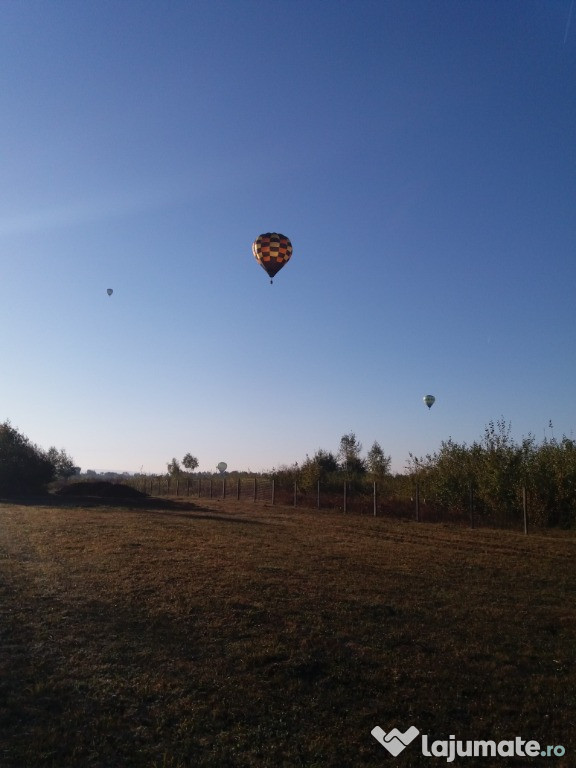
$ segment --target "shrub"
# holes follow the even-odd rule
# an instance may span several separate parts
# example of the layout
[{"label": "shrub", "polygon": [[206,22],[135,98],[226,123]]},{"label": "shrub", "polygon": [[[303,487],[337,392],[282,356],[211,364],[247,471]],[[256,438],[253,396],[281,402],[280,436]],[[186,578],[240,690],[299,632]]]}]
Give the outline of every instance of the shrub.
[{"label": "shrub", "polygon": [[48,483],[55,478],[55,467],[46,454],[6,421],[0,425],[0,494],[4,496],[11,496],[26,493],[35,493],[44,491]]},{"label": "shrub", "polygon": [[427,497],[440,508],[465,515],[468,502],[469,487],[473,486],[475,514],[490,520],[503,520],[512,521],[520,517],[522,505],[522,486],[526,487],[529,494],[528,515],[533,524],[540,526],[574,526],[576,522],[576,443],[564,437],[561,442],[545,440],[543,444],[537,446],[533,437],[529,436],[518,443],[512,439],[510,425],[502,419],[488,423],[482,440],[471,445],[459,444],[450,439],[442,442],[438,452],[419,459],[410,454],[409,470],[414,482],[419,482]]}]

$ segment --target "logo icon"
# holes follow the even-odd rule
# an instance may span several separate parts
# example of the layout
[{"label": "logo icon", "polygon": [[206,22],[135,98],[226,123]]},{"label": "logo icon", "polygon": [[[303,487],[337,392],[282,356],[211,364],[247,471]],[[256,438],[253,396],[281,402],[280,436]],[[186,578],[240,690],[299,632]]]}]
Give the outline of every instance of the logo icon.
[{"label": "logo icon", "polygon": [[377,741],[391,753],[395,757],[399,754],[419,735],[419,731],[416,727],[412,726],[403,733],[396,728],[394,728],[387,733],[378,725],[372,729],[371,733]]}]

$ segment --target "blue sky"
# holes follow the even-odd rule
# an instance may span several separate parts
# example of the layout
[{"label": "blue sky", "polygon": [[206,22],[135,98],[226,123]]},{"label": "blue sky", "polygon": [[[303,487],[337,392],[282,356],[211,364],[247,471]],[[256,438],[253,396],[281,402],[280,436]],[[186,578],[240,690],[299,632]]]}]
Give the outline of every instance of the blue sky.
[{"label": "blue sky", "polygon": [[[401,472],[410,452],[423,456],[449,437],[468,443],[480,438],[487,422],[504,417],[516,438],[534,434],[576,437],[576,16],[570,0],[338,0],[50,1],[0,4],[0,260],[4,294],[0,306],[0,414],[40,446],[64,447],[81,468],[163,472],[168,461],[191,451],[207,471],[224,459],[231,469],[265,470],[304,459],[318,448],[337,451],[341,435],[353,431],[367,450],[376,439]],[[284,233],[292,239],[294,256],[271,284],[251,253],[252,240],[267,230]],[[438,398],[430,412],[421,400],[429,392]]]}]

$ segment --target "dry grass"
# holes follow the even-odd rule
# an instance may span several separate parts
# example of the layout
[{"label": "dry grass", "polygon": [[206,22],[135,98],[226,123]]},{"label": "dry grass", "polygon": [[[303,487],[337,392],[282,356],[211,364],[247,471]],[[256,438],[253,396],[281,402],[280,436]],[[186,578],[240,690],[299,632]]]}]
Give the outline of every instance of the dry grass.
[{"label": "dry grass", "polygon": [[[278,766],[339,767],[392,765],[402,768],[447,764],[444,759],[423,759],[413,746],[394,760],[369,734],[374,726],[406,728],[412,724],[435,739],[529,738],[566,747],[566,758],[542,761],[556,768],[575,766],[576,667],[575,534],[567,533],[530,535],[339,515],[228,501],[202,501],[201,505],[175,501],[170,508],[0,505],[0,767],[5,768],[73,768]],[[542,765],[541,760],[461,759],[466,767]]]}]

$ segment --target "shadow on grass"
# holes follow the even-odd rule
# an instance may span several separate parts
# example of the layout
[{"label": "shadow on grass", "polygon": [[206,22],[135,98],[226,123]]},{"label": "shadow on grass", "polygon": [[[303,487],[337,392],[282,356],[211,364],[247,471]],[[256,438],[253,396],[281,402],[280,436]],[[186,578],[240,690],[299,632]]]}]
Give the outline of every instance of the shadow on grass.
[{"label": "shadow on grass", "polygon": [[36,507],[65,508],[108,509],[115,510],[124,509],[133,512],[140,511],[144,513],[165,514],[170,517],[179,517],[189,520],[209,520],[233,523],[253,524],[264,525],[264,521],[256,520],[245,517],[217,514],[211,509],[188,501],[144,496],[138,498],[84,496],[75,496],[70,494],[63,496],[51,493],[39,496],[32,496],[0,498],[0,507],[14,505]]},{"label": "shadow on grass", "polygon": [[[10,663],[3,664],[0,685],[3,703],[0,730],[2,765],[11,768],[20,766],[45,767],[82,765],[86,768],[113,765],[137,766],[156,765],[154,744],[143,742],[139,737],[143,726],[151,727],[160,720],[159,710],[165,703],[160,682],[154,691],[147,686],[151,661],[173,683],[177,682],[178,665],[193,664],[199,652],[195,623],[189,619],[175,621],[168,615],[149,616],[135,606],[124,606],[121,615],[109,603],[91,600],[83,607],[63,612],[67,631],[81,639],[82,655],[67,636],[55,644],[50,632],[55,631],[38,618],[46,608],[34,604],[34,621],[25,613],[19,614],[20,600],[17,593],[2,598],[11,598],[13,607],[3,628],[3,640],[10,652]],[[165,750],[170,749],[170,728],[157,728]],[[134,756],[134,743],[138,743],[143,756]],[[111,676],[114,680],[114,695],[110,695]]]}]

